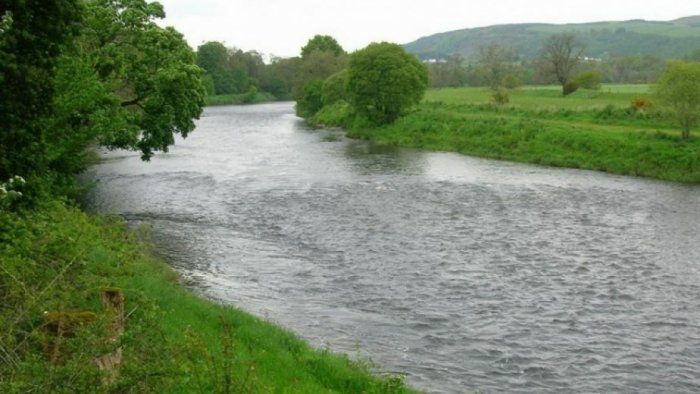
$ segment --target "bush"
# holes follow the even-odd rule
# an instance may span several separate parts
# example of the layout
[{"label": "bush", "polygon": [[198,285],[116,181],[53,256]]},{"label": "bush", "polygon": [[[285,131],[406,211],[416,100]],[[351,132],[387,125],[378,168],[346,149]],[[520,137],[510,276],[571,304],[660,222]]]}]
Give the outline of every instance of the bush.
[{"label": "bush", "polygon": [[323,106],[322,94],[323,82],[319,80],[313,80],[304,86],[304,87],[301,95],[297,101],[296,108],[297,115],[304,118],[310,117],[317,113]]},{"label": "bush", "polygon": [[322,99],[323,105],[328,105],[333,104],[339,101],[347,101],[347,93],[348,77],[349,75],[347,69],[332,75],[324,81],[322,89]]},{"label": "bush", "polygon": [[348,95],[354,110],[376,124],[383,124],[392,123],[404,111],[408,108],[419,103],[423,96],[428,84],[428,75],[426,67],[414,56],[406,52],[400,45],[383,42],[371,44],[366,48],[356,52],[351,56],[349,66]]},{"label": "bush", "polygon": [[573,80],[568,82],[563,86],[563,95],[566,96],[570,95],[574,93],[579,89],[579,83]]},{"label": "bush", "polygon": [[257,102],[258,95],[258,91],[256,87],[254,86],[250,86],[250,87],[243,97],[243,101],[245,104],[249,104]]},{"label": "bush", "polygon": [[508,89],[516,89],[522,86],[522,82],[519,77],[513,74],[509,74],[504,77],[503,82],[502,82],[504,87]]},{"label": "bush", "polygon": [[600,90],[603,77],[601,73],[596,71],[590,71],[579,74],[575,81],[581,88],[589,90]]},{"label": "bush", "polygon": [[503,88],[499,88],[493,91],[492,98],[493,102],[498,105],[504,105],[509,103],[509,98],[508,91]]}]

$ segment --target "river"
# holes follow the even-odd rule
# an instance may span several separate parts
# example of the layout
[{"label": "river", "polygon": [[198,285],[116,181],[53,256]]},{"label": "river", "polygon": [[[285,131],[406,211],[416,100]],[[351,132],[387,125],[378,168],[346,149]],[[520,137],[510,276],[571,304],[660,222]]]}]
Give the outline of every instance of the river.
[{"label": "river", "polygon": [[198,291],[214,299],[233,304],[289,328],[317,346],[370,358],[384,371],[406,373],[408,383],[427,392],[502,391],[535,392],[700,392],[700,187],[576,170],[549,168],[466,157],[461,155],[381,147],[344,138],[341,130],[312,130],[293,114],[292,103],[247,106],[207,107],[194,134],[144,164],[134,152],[105,152],[103,162],[90,170],[87,177],[100,180],[86,198],[91,211],[122,215],[133,225],[148,223],[159,251]]}]

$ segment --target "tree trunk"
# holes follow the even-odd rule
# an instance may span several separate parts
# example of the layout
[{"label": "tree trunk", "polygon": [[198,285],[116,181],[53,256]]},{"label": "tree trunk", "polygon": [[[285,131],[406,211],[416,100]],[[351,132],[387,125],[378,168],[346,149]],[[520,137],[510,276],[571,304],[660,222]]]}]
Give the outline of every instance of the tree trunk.
[{"label": "tree trunk", "polygon": [[690,121],[686,120],[683,121],[682,134],[682,139],[684,140],[688,140],[690,136]]}]

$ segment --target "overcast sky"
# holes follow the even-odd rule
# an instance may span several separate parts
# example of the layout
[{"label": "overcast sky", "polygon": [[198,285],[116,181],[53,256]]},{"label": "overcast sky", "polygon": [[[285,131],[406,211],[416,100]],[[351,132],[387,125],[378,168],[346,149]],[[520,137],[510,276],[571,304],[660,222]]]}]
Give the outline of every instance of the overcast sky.
[{"label": "overcast sky", "polygon": [[633,19],[666,20],[700,14],[700,0],[592,0],[580,1],[558,0],[318,0],[160,0],[168,14],[164,24],[174,26],[185,35],[191,46],[196,47],[205,41],[216,40],[246,50],[254,49],[264,53],[287,57],[298,55],[301,46],[314,34],[329,34],[335,37],[347,51],[358,49],[374,41],[410,42],[420,37],[446,31],[497,24],[531,22],[564,23]]}]

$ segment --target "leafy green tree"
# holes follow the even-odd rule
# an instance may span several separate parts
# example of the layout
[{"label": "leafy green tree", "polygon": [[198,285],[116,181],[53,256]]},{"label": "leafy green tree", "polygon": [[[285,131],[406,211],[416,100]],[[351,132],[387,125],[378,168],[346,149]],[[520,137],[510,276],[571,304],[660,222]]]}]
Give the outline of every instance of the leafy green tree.
[{"label": "leafy green tree", "polygon": [[[169,145],[174,144],[174,134],[185,136],[195,128],[193,120],[199,117],[203,107],[205,91],[202,81],[203,72],[195,63],[195,55],[180,33],[170,27],[162,28],[156,24],[156,20],[164,17],[164,11],[160,3],[150,3],[145,0],[94,0],[87,3],[87,19],[78,43],[65,56],[74,60],[65,62],[85,68],[78,63],[84,61],[92,67],[93,75],[84,69],[86,86],[75,86],[65,90],[63,100],[73,94],[83,98],[81,91],[85,90],[97,96],[93,99],[84,101],[85,105],[94,100],[102,106],[98,109],[70,105],[70,111],[63,117],[92,129],[101,143],[110,148],[120,148],[141,151],[143,160],[147,160],[157,151],[167,151]],[[90,116],[99,116],[102,122],[95,122],[90,120]],[[66,78],[70,78],[70,73],[64,73]],[[111,127],[104,126],[106,121]]]},{"label": "leafy green tree", "polygon": [[27,175],[43,171],[45,167],[44,153],[46,148],[46,130],[40,120],[51,115],[53,111],[52,100],[54,93],[53,80],[58,59],[62,46],[78,33],[80,24],[83,19],[83,7],[81,2],[76,0],[3,0],[0,9],[0,180],[7,179],[14,175]]},{"label": "leafy green tree", "polygon": [[235,81],[230,71],[229,60],[229,51],[221,42],[211,41],[199,46],[197,52],[197,63],[206,73],[212,80],[215,94],[231,94],[236,90]]},{"label": "leafy green tree", "polygon": [[310,117],[317,113],[323,106],[322,89],[323,91],[323,81],[319,80],[312,80],[304,86],[303,92],[297,100],[296,109],[297,115],[304,118]]},{"label": "leafy green tree", "polygon": [[343,54],[337,55],[333,52],[316,50],[306,57],[301,59],[295,68],[292,92],[293,98],[298,99],[303,94],[305,86],[312,81],[323,81],[330,76],[345,68],[347,64],[347,56]]},{"label": "leafy green tree", "polygon": [[301,55],[302,59],[306,59],[308,57],[313,53],[317,51],[330,53],[336,56],[340,56],[346,54],[344,50],[340,45],[335,38],[327,35],[317,35],[310,39],[307,43],[301,50]]},{"label": "leafy green tree", "polygon": [[545,41],[543,45],[540,57],[540,65],[545,73],[552,75],[562,87],[562,92],[566,95],[566,84],[570,82],[573,75],[582,58],[584,47],[572,33],[562,33],[549,36]]},{"label": "leafy green tree", "polygon": [[294,83],[295,74],[299,64],[300,58],[272,58],[271,63],[266,66],[264,75],[261,81],[261,88],[265,91],[269,92],[279,99],[290,99]]},{"label": "leafy green tree", "polygon": [[334,74],[325,80],[322,87],[322,99],[323,105],[329,105],[341,101],[348,101],[347,87],[349,78],[349,74],[347,69],[345,69],[335,74]]},{"label": "leafy green tree", "polygon": [[663,74],[656,87],[656,93],[661,102],[670,108],[675,112],[680,123],[682,132],[681,135],[683,139],[689,139],[692,126],[695,126],[700,118],[700,63],[686,63],[677,61],[669,64],[667,71]]},{"label": "leafy green tree", "polygon": [[402,112],[410,107],[419,103],[425,92],[428,82],[428,74],[425,66],[414,56],[407,53],[400,45],[384,42],[371,44],[367,47],[351,55],[348,70],[349,75],[348,92],[350,102],[357,112],[364,115],[371,121],[377,124],[384,124],[393,122]]}]

